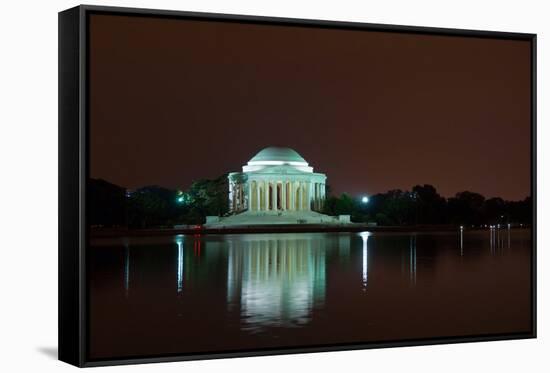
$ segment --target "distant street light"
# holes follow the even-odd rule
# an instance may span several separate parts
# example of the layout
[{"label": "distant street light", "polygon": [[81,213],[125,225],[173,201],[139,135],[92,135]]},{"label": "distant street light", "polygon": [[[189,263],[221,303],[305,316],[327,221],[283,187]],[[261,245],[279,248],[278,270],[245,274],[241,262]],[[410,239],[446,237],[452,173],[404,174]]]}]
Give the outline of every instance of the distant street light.
[{"label": "distant street light", "polygon": [[369,202],[369,198],[367,196],[363,196],[361,199],[361,201],[363,204],[367,204]]}]

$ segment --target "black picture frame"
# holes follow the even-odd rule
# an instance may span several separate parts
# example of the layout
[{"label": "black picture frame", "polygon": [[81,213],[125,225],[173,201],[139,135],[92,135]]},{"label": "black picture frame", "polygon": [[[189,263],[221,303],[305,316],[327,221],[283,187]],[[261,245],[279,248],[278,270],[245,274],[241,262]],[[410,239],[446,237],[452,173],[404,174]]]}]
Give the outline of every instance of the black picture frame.
[{"label": "black picture frame", "polygon": [[[537,229],[536,214],[536,100],[536,34],[485,31],[343,22],[188,12],[81,5],[59,13],[59,198],[59,336],[59,360],[80,367],[221,358],[375,348],[519,339],[536,338],[536,235]],[[531,192],[533,203],[533,223],[531,231],[532,253],[531,273],[532,327],[529,333],[486,335],[471,337],[448,337],[375,343],[329,345],[304,348],[287,348],[232,352],[215,352],[200,354],[161,356],[146,356],[129,359],[89,360],[87,356],[87,295],[86,277],[87,263],[86,250],[88,239],[86,185],[89,176],[88,119],[88,19],[91,14],[112,14],[145,17],[161,17],[188,20],[206,20],[230,22],[310,27],[336,29],[346,29],[483,38],[490,38],[529,41],[531,46]]]}]

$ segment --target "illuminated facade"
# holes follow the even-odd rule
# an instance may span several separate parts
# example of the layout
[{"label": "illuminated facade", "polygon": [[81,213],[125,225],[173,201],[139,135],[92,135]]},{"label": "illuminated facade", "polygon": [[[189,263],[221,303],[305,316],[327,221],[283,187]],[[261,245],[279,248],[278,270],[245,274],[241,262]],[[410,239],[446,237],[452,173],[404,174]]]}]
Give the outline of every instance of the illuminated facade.
[{"label": "illuminated facade", "polygon": [[312,172],[313,168],[293,149],[280,147],[268,147],[256,154],[247,164],[242,167],[242,172],[234,172],[229,174],[229,207],[231,212],[236,213],[247,210],[251,212],[264,213],[280,213],[296,211],[321,211],[325,197],[325,190],[326,174]]}]

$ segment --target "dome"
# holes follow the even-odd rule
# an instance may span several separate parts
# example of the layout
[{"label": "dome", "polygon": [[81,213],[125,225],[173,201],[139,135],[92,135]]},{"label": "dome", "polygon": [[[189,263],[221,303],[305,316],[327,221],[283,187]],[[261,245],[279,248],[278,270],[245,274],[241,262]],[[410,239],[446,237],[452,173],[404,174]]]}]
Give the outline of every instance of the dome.
[{"label": "dome", "polygon": [[248,163],[250,165],[258,165],[265,164],[263,165],[274,164],[287,164],[304,166],[308,165],[304,158],[298,153],[294,150],[290,148],[284,147],[268,147],[263,149],[254,156]]}]

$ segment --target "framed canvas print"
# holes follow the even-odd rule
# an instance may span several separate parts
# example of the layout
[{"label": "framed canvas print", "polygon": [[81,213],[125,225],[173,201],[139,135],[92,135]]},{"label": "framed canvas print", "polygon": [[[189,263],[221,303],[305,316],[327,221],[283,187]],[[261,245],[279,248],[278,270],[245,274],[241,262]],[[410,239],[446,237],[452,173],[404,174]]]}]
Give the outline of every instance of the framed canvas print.
[{"label": "framed canvas print", "polygon": [[526,34],[89,6],[80,6],[59,13],[59,358],[73,365],[86,366],[527,338],[536,337],[535,215],[536,35]]}]

